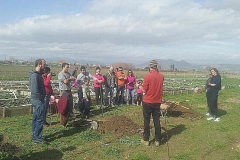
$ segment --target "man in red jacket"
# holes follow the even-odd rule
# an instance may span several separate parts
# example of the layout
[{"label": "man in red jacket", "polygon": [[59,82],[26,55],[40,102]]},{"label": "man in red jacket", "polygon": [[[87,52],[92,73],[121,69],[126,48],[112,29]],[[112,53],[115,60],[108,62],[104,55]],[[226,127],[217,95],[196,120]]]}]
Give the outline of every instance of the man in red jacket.
[{"label": "man in red jacket", "polygon": [[151,61],[150,62],[150,66],[149,72],[151,72],[144,77],[144,82],[142,86],[139,86],[145,94],[143,100],[143,105],[142,109],[143,111],[144,125],[144,129],[143,138],[141,141],[143,144],[148,146],[149,144],[150,128],[149,123],[150,125],[150,118],[152,114],[155,130],[155,145],[158,146],[160,145],[161,136],[160,117],[160,106],[162,102],[163,89],[163,85],[164,77],[158,70],[157,65],[158,65],[157,61],[153,60]]}]

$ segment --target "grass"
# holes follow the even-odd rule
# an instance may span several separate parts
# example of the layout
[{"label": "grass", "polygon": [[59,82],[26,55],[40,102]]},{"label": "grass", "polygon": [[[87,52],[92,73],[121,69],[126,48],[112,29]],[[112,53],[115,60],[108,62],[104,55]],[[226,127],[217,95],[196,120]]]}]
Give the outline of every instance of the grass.
[{"label": "grass", "polygon": [[[239,79],[235,78],[223,78],[222,83],[227,87],[219,92],[219,114],[221,118],[220,122],[207,121],[205,117],[198,120],[185,119],[180,117],[174,117],[168,116],[166,125],[162,117],[161,120],[163,141],[160,147],[155,147],[151,140],[151,146],[144,146],[140,144],[141,136],[135,135],[119,137],[112,134],[101,134],[95,131],[89,130],[89,126],[81,124],[80,126],[63,128],[59,123],[59,117],[53,116],[52,126],[44,128],[44,137],[49,144],[47,145],[35,145],[31,140],[31,121],[32,115],[9,117],[0,120],[1,126],[0,133],[4,135],[4,141],[15,146],[20,149],[19,153],[14,156],[20,159],[27,159],[31,160],[40,159],[50,159],[54,160],[65,159],[73,160],[84,159],[96,160],[103,159],[115,160],[119,159],[140,160],[151,160],[160,159],[165,160],[169,159],[176,160],[199,160],[212,159],[227,160],[240,159],[240,135],[239,137],[240,127],[239,116],[240,110]],[[207,112],[205,92],[198,94],[186,94],[164,95],[163,99],[184,104],[185,103],[198,112],[204,115]],[[115,115],[123,115],[132,120],[141,126],[143,125],[142,112],[141,107],[137,106],[124,106],[119,108],[115,108],[102,114],[94,115],[93,120],[103,120]],[[0,159],[14,159],[13,155],[8,152],[0,152]],[[154,139],[154,131],[152,127],[150,140]],[[72,119],[69,123],[73,123]],[[151,126],[153,127],[152,121]]]},{"label": "grass", "polygon": [[[50,145],[34,145],[31,141],[31,115],[0,119],[1,125],[0,131],[6,138],[9,143],[13,144],[22,149],[21,156],[22,159],[91,159],[128,159],[132,160],[151,159],[172,159],[177,160],[182,159],[186,160],[211,159],[239,159],[240,155],[239,140],[240,140],[239,131],[239,123],[238,119],[240,110],[239,106],[240,100],[240,95],[238,94],[239,88],[228,88],[220,91],[219,98],[219,113],[221,118],[220,122],[207,121],[205,117],[199,120],[193,120],[176,117],[167,117],[168,122],[166,125],[163,119],[160,120],[163,128],[167,128],[167,134],[164,129],[161,131],[164,139],[160,147],[156,147],[152,144],[148,147],[141,145],[140,142],[141,137],[137,135],[119,137],[109,134],[100,134],[95,131],[90,131],[88,126],[73,127],[63,128],[58,122],[58,117],[54,117],[52,126],[44,129],[44,136]],[[207,110],[206,107],[205,93],[200,94],[189,94],[165,95],[164,98],[173,101],[179,102],[187,99],[190,106],[200,113],[205,114]],[[124,107],[106,112],[102,115],[95,115],[94,119],[106,119],[113,115],[122,114],[131,119],[142,126],[142,117],[141,108],[137,106],[124,106]],[[0,156],[4,154],[5,158],[7,153],[1,153]],[[151,140],[155,137],[151,134]],[[166,136],[168,133],[168,141]]]}]

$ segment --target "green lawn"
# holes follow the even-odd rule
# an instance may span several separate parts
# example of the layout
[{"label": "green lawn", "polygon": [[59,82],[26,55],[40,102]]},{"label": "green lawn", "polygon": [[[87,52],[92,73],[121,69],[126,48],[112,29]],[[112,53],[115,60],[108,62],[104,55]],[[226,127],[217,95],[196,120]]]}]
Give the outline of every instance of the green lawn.
[{"label": "green lawn", "polygon": [[[95,131],[90,131],[88,125],[78,125],[74,127],[70,126],[65,128],[59,124],[57,115],[53,117],[53,125],[44,129],[44,136],[49,145],[35,145],[31,140],[31,115],[0,119],[1,125],[0,131],[3,135],[3,139],[1,145],[1,150],[3,150],[5,144],[12,145],[9,153],[16,151],[15,156],[19,159],[74,159],[87,159],[92,160],[107,159],[111,160],[116,159],[145,160],[164,159],[180,160],[178,159],[191,160],[212,159],[227,160],[240,159],[240,130],[239,125],[240,101],[239,88],[231,86],[219,92],[219,113],[221,120],[220,122],[208,121],[204,118],[198,120],[184,119],[186,118],[168,116],[166,125],[163,118],[161,118],[163,140],[160,147],[156,147],[152,144],[149,146],[144,146],[140,144],[141,135],[134,135],[119,137],[113,134],[101,134]],[[101,120],[108,119],[112,116],[117,115],[123,115],[142,126],[143,121],[141,107],[135,106],[124,106],[119,108],[115,108],[107,111],[102,114],[96,114],[90,119]],[[188,104],[199,113],[203,114],[207,113],[205,93],[199,94],[190,94],[164,95],[164,99],[177,102],[188,100]],[[235,79],[225,79],[223,83],[235,83],[237,85],[238,81]],[[6,152],[1,152],[0,157],[12,157]],[[74,124],[73,120],[70,120],[69,125]],[[151,140],[155,138],[151,135]]]}]

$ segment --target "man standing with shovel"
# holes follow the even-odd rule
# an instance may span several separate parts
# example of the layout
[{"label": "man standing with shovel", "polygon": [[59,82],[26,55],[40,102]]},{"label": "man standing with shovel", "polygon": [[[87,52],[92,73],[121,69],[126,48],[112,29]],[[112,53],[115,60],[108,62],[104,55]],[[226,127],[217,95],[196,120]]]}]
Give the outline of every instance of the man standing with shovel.
[{"label": "man standing with shovel", "polygon": [[158,70],[157,64],[158,65],[157,61],[153,60],[151,61],[150,62],[149,71],[150,73],[145,76],[143,85],[138,87],[145,93],[143,100],[143,105],[142,109],[143,111],[144,125],[144,129],[143,138],[141,141],[141,143],[147,146],[149,146],[150,126],[150,118],[152,114],[155,130],[155,145],[158,146],[160,145],[161,137],[160,116],[160,106],[162,102],[163,89],[163,85],[164,77]]}]

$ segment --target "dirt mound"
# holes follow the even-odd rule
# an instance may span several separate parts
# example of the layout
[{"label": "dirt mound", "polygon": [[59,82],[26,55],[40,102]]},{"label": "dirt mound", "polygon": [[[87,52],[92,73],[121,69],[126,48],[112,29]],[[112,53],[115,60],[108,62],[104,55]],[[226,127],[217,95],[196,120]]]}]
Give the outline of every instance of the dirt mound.
[{"label": "dirt mound", "polygon": [[134,123],[131,119],[124,117],[126,116],[121,115],[117,115],[112,117],[106,121],[103,122],[99,124],[98,132],[105,134],[105,133],[109,133],[117,135],[117,136],[130,135],[139,133],[141,127],[138,124]]},{"label": "dirt mound", "polygon": [[195,119],[199,119],[203,118],[203,115],[194,110],[190,107],[188,103],[183,103],[181,104],[175,103],[170,102],[166,103],[169,107],[168,115],[174,117],[180,117],[193,120]]},{"label": "dirt mound", "polygon": [[[114,134],[118,136],[137,134],[139,134],[143,132],[142,127],[135,123],[130,119],[122,115],[117,115],[113,116],[109,119],[100,123],[99,124],[98,132],[103,134],[108,133]],[[188,104],[180,104],[174,103],[170,102],[172,103],[166,103],[165,106],[167,106],[166,111],[162,110],[163,115],[166,115],[163,113],[167,113],[168,116],[177,117],[182,117],[184,118],[193,120],[202,118],[204,116],[191,108],[190,107]]]},{"label": "dirt mound", "polygon": [[4,152],[10,154],[12,158],[15,158],[16,159],[15,155],[18,155],[21,151],[21,149],[14,145],[7,142],[5,142],[5,139],[3,135],[0,135],[0,152]]}]

